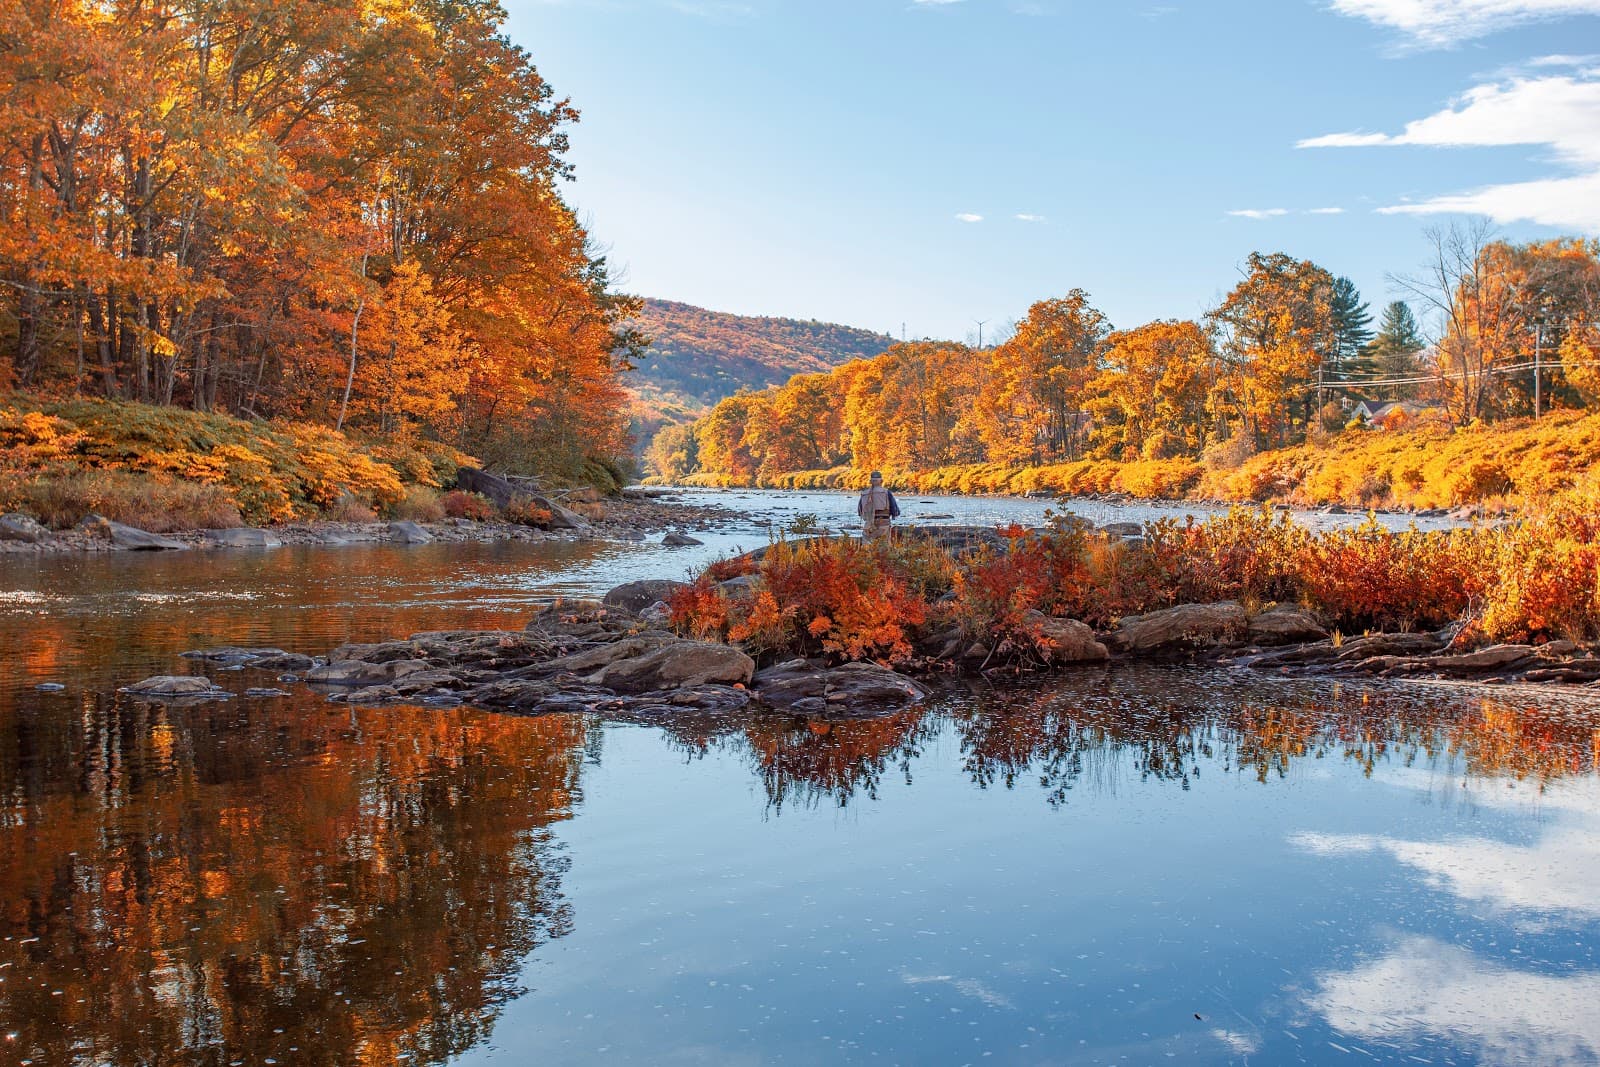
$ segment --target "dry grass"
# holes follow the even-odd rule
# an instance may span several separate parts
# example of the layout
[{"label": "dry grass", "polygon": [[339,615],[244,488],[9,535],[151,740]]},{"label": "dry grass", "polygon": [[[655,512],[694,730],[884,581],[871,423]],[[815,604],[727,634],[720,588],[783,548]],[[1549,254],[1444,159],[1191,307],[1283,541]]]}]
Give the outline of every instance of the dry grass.
[{"label": "dry grass", "polygon": [[238,527],[244,523],[229,493],[223,487],[123,471],[84,471],[58,475],[47,475],[14,483],[7,496],[13,505],[51,528],[67,529],[92,514],[157,533]]}]

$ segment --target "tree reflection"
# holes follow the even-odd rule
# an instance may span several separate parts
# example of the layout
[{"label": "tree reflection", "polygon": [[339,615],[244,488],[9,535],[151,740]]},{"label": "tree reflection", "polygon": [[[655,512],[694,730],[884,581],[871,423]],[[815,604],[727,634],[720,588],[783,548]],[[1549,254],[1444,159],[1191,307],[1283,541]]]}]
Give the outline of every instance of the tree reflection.
[{"label": "tree reflection", "polygon": [[515,988],[523,956],[571,925],[559,885],[566,863],[548,828],[570,814],[587,729],[573,717],[514,719],[467,712],[411,709],[329,712],[325,705],[234,703],[179,708],[88,698],[69,714],[17,711],[12,729],[0,730],[0,1030],[16,1032],[5,1053],[41,1063],[225,1063],[240,1056],[310,1064],[441,1061],[479,1041]]},{"label": "tree reflection", "polygon": [[843,807],[858,794],[875,798],[885,772],[895,766],[909,779],[913,760],[920,754],[921,745],[936,729],[921,709],[875,718],[826,721],[785,716],[754,717],[745,727],[742,738],[752,752],[770,804],[777,811],[787,802],[815,803],[826,797]]},{"label": "tree reflection", "polygon": [[1338,758],[1356,764],[1369,776],[1380,763],[1448,760],[1470,776],[1508,776],[1540,782],[1600,770],[1600,730],[1593,714],[1572,713],[1552,704],[1488,697],[1465,707],[1458,701],[1420,700],[1415,692],[1383,691],[1300,693],[1267,702],[1240,697],[1203,701],[1166,691],[1152,692],[1130,681],[1105,692],[1086,693],[1055,688],[997,694],[957,704],[949,714],[962,746],[965,768],[976,785],[1013,787],[1023,779],[1036,776],[1051,804],[1064,803],[1070,790],[1085,783],[1103,792],[1115,791],[1119,774],[1175,783],[1187,790],[1209,762],[1264,782],[1285,777],[1302,761]]}]

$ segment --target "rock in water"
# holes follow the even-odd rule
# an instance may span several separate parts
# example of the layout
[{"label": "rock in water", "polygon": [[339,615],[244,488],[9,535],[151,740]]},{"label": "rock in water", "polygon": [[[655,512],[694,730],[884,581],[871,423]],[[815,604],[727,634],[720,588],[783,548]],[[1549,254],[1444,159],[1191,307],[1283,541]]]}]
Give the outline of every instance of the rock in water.
[{"label": "rock in water", "polygon": [[769,706],[802,714],[833,713],[860,714],[898,710],[918,703],[926,698],[926,692],[909,678],[875,664],[853,663],[830,668],[805,660],[792,660],[761,671],[753,681],[759,699]]},{"label": "rock in water", "polygon": [[282,546],[282,542],[274,533],[261,529],[244,527],[208,531],[205,536],[208,544],[220,547],[251,548],[273,548]]},{"label": "rock in water", "polygon": [[731,685],[749,683],[754,671],[754,660],[737,649],[716,643],[693,641],[674,641],[635,657],[618,659],[602,667],[590,680],[594,683],[620,693],[643,693],[666,689],[717,684]]},{"label": "rock in water", "polygon": [[1187,604],[1122,619],[1112,638],[1120,648],[1135,654],[1167,652],[1185,648],[1225,646],[1238,642],[1248,632],[1248,619],[1242,606],[1233,600],[1208,604]]},{"label": "rock in water", "polygon": [[615,587],[606,593],[602,601],[607,607],[637,613],[659,602],[667,601],[676,591],[687,587],[685,583],[671,580],[646,580],[626,583]]},{"label": "rock in water", "polygon": [[305,678],[307,682],[330,685],[370,687],[387,684],[405,676],[429,669],[431,665],[425,661],[414,659],[396,659],[378,663],[347,659],[329,663],[306,672]]},{"label": "rock in water", "polygon": [[136,695],[159,696],[195,696],[216,694],[222,691],[204,676],[153,676],[126,687],[121,691]]},{"label": "rock in water", "polygon": [[10,513],[0,517],[0,540],[5,540],[37,544],[49,538],[49,530],[27,515],[19,513]]},{"label": "rock in water", "polygon": [[187,550],[189,545],[156,534],[109,520],[97,515],[91,515],[86,517],[80,525],[85,529],[107,538],[114,544],[125,549],[143,551],[168,550]]},{"label": "rock in water", "polygon": [[666,533],[661,542],[664,546],[675,547],[699,546],[705,544],[698,539],[688,535],[673,531]]},{"label": "rock in water", "polygon": [[390,540],[405,544],[423,544],[432,543],[433,537],[415,521],[403,520],[390,523],[388,530]]}]

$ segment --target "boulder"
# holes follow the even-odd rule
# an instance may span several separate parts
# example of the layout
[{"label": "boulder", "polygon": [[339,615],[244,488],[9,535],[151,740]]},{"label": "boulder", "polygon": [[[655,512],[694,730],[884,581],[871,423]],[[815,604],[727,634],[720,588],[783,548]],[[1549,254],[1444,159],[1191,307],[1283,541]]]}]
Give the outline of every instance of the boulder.
[{"label": "boulder", "polygon": [[460,467],[457,472],[456,485],[461,490],[479,493],[504,510],[517,500],[547,511],[551,514],[550,529],[586,530],[589,524],[583,517],[534,491],[530,485],[521,483],[471,467]]},{"label": "boulder", "polygon": [[639,635],[608,643],[603,643],[574,654],[549,661],[541,665],[541,672],[554,674],[592,675],[620,661],[640,658],[663,647],[680,643],[674,635],[661,632],[647,632]]},{"label": "boulder", "polygon": [[389,523],[388,534],[390,540],[405,544],[423,544],[432,543],[433,537],[421,525],[413,521],[403,520]]},{"label": "boulder", "polygon": [[1045,662],[1055,664],[1101,662],[1109,659],[1109,652],[1105,645],[1098,641],[1093,630],[1085,624],[1075,620],[1050,617],[1034,609],[1023,614],[1023,625]]},{"label": "boulder", "polygon": [[153,676],[126,687],[121,691],[136,695],[179,697],[186,696],[200,696],[221,693],[220,689],[204,676]]},{"label": "boulder", "polygon": [[630,582],[615,587],[605,594],[602,603],[609,607],[635,613],[640,612],[654,604],[668,600],[677,591],[687,587],[683,582],[662,579]]},{"label": "boulder", "polygon": [[689,535],[670,530],[663,538],[661,544],[670,547],[702,546],[704,542]]},{"label": "boulder", "polygon": [[205,537],[208,544],[218,547],[243,548],[274,548],[282,546],[282,542],[274,533],[262,529],[243,527],[207,531]]},{"label": "boulder", "polygon": [[156,534],[109,520],[97,515],[89,515],[79,525],[93,534],[110,540],[114,545],[128,550],[151,551],[186,550],[188,545]]},{"label": "boulder", "polygon": [[1329,635],[1317,617],[1307,610],[1296,605],[1276,605],[1257,614],[1248,621],[1248,637],[1252,643],[1260,645],[1276,645],[1295,644],[1322,640]]},{"label": "boulder", "polygon": [[754,661],[738,649],[726,645],[696,641],[674,641],[634,657],[617,659],[605,665],[588,679],[593,683],[620,693],[641,693],[671,688],[712,684],[744,684],[750,682],[754,669]]},{"label": "boulder", "polygon": [[1248,633],[1248,619],[1242,606],[1237,602],[1226,601],[1207,604],[1187,604],[1122,619],[1112,638],[1119,649],[1136,654],[1163,653],[1187,648],[1224,646],[1236,643]]},{"label": "boulder", "polygon": [[345,659],[314,668],[306,673],[306,681],[317,684],[347,686],[373,687],[386,685],[406,676],[430,669],[430,665],[425,661],[413,659],[398,659],[381,662],[369,662],[352,659]]},{"label": "boulder", "polygon": [[12,541],[36,544],[42,542],[50,537],[50,531],[42,525],[27,515],[19,513],[11,513],[0,516],[0,540]]},{"label": "boulder", "polygon": [[909,678],[876,664],[852,663],[830,668],[808,660],[792,660],[761,671],[753,680],[757,696],[762,702],[772,707],[801,714],[838,713],[855,714],[898,710],[918,703],[926,698],[926,691]]}]

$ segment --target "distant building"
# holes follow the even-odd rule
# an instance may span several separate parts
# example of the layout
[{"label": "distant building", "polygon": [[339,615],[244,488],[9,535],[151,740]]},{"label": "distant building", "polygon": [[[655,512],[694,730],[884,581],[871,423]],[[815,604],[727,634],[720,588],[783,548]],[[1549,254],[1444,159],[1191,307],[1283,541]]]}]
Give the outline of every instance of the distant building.
[{"label": "distant building", "polygon": [[1423,403],[1412,401],[1370,401],[1364,400],[1355,404],[1351,412],[1352,419],[1359,419],[1363,425],[1369,428],[1385,428],[1397,413],[1402,414],[1406,422],[1438,413],[1440,409]]}]

